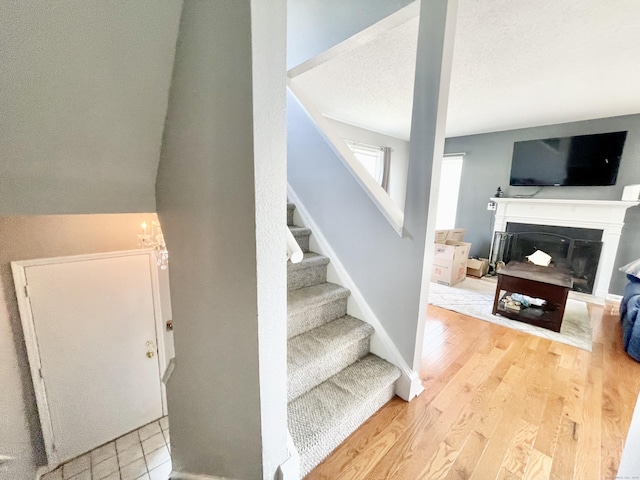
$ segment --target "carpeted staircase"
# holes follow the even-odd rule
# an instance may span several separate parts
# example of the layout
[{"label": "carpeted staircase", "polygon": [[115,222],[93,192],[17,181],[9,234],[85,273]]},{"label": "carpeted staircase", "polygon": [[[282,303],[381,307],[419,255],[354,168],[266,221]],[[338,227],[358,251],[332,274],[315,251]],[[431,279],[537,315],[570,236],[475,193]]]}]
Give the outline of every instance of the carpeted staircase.
[{"label": "carpeted staircase", "polygon": [[288,226],[304,253],[304,259],[298,264],[288,263],[288,422],[291,435],[300,455],[301,475],[305,476],[362,423],[394,396],[395,383],[400,375],[400,369],[369,352],[370,338],[374,331],[370,325],[346,314],[349,290],[341,286],[326,282],[328,257],[309,251],[309,229],[293,225],[294,204],[288,204]]}]

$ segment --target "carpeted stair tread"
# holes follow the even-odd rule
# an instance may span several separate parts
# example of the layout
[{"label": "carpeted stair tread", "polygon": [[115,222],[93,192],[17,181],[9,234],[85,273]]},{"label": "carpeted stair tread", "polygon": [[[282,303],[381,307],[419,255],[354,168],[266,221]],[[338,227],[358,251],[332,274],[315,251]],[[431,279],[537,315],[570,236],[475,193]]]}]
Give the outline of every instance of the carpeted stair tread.
[{"label": "carpeted stair tread", "polygon": [[331,283],[322,283],[293,290],[289,290],[288,296],[287,327],[287,338],[291,338],[343,316],[347,313],[347,304],[350,293],[348,289]]},{"label": "carpeted stair tread", "polygon": [[293,400],[366,355],[369,351],[369,340],[374,331],[372,326],[356,318],[346,315],[288,340],[288,402]]},{"label": "carpeted stair tread", "polygon": [[322,265],[326,265],[330,262],[329,258],[323,255],[313,252],[307,252],[303,254],[303,259],[298,263],[292,263],[288,260],[287,267],[288,272],[299,270],[313,266]]},{"label": "carpeted stair tread", "polygon": [[308,310],[322,304],[330,302],[337,299],[342,299],[346,298],[350,295],[350,291],[344,287],[332,283],[326,282],[321,284],[306,287],[289,292],[287,302],[289,316],[290,315],[301,310]]},{"label": "carpeted stair tread", "polygon": [[300,247],[303,252],[309,252],[309,237],[312,233],[310,229],[303,227],[292,225],[288,226],[296,241]]},{"label": "carpeted stair tread", "polygon": [[311,230],[305,227],[295,226],[297,225],[292,225],[288,227],[295,238],[296,237],[300,236],[309,235],[312,233]]},{"label": "carpeted stair tread", "polygon": [[329,262],[329,258],[323,255],[311,252],[305,253],[301,262],[295,263],[287,262],[287,282],[288,290],[293,290],[326,282],[327,270],[327,265]]},{"label": "carpeted stair tread", "polygon": [[291,226],[292,224],[293,226],[293,213],[295,209],[295,204],[291,203],[287,203],[287,225]]},{"label": "carpeted stair tread", "polygon": [[288,404],[288,419],[289,429],[301,459],[301,475],[305,475],[321,461],[350,434],[394,395],[394,385],[401,372],[398,368],[374,355],[369,355],[351,365],[308,392]]}]

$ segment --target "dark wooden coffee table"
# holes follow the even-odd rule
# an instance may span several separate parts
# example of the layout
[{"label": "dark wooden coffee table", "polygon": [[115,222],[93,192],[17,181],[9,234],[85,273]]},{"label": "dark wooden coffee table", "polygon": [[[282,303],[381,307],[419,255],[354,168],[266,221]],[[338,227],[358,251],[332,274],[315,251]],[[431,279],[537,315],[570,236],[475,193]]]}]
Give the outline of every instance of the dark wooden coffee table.
[{"label": "dark wooden coffee table", "polygon": [[[556,332],[560,331],[568,294],[573,285],[573,278],[569,271],[563,269],[551,267],[543,267],[528,263],[511,261],[498,272],[498,279],[492,313],[516,320],[548,329]],[[507,309],[501,299],[514,293],[519,293],[531,297],[543,299],[547,302],[541,307],[523,307],[518,311]]]}]

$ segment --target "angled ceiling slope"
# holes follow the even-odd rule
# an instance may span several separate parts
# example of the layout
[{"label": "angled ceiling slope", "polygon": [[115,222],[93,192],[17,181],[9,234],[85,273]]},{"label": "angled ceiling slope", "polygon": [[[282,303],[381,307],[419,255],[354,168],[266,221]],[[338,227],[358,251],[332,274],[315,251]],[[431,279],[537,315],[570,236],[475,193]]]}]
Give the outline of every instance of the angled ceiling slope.
[{"label": "angled ceiling slope", "polygon": [[111,2],[89,1],[43,2],[39,0],[22,0],[18,2],[5,2],[0,12],[0,56],[3,66],[0,73],[0,214],[106,213],[155,211],[155,179],[159,158],[182,2]]}]

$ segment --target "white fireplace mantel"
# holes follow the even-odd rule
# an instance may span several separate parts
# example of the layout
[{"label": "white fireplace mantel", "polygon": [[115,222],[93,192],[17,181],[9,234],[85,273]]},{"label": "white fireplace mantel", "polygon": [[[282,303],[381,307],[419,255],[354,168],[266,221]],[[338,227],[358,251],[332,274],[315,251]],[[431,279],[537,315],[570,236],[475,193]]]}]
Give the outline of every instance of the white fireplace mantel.
[{"label": "white fireplace mantel", "polygon": [[602,238],[603,244],[594,286],[594,295],[601,298],[606,298],[613,270],[626,211],[628,208],[638,205],[640,201],[579,200],[527,198],[501,198],[491,198],[497,205],[495,216],[494,232],[499,231],[505,231],[508,222],[543,225],[597,229],[603,231]]}]

